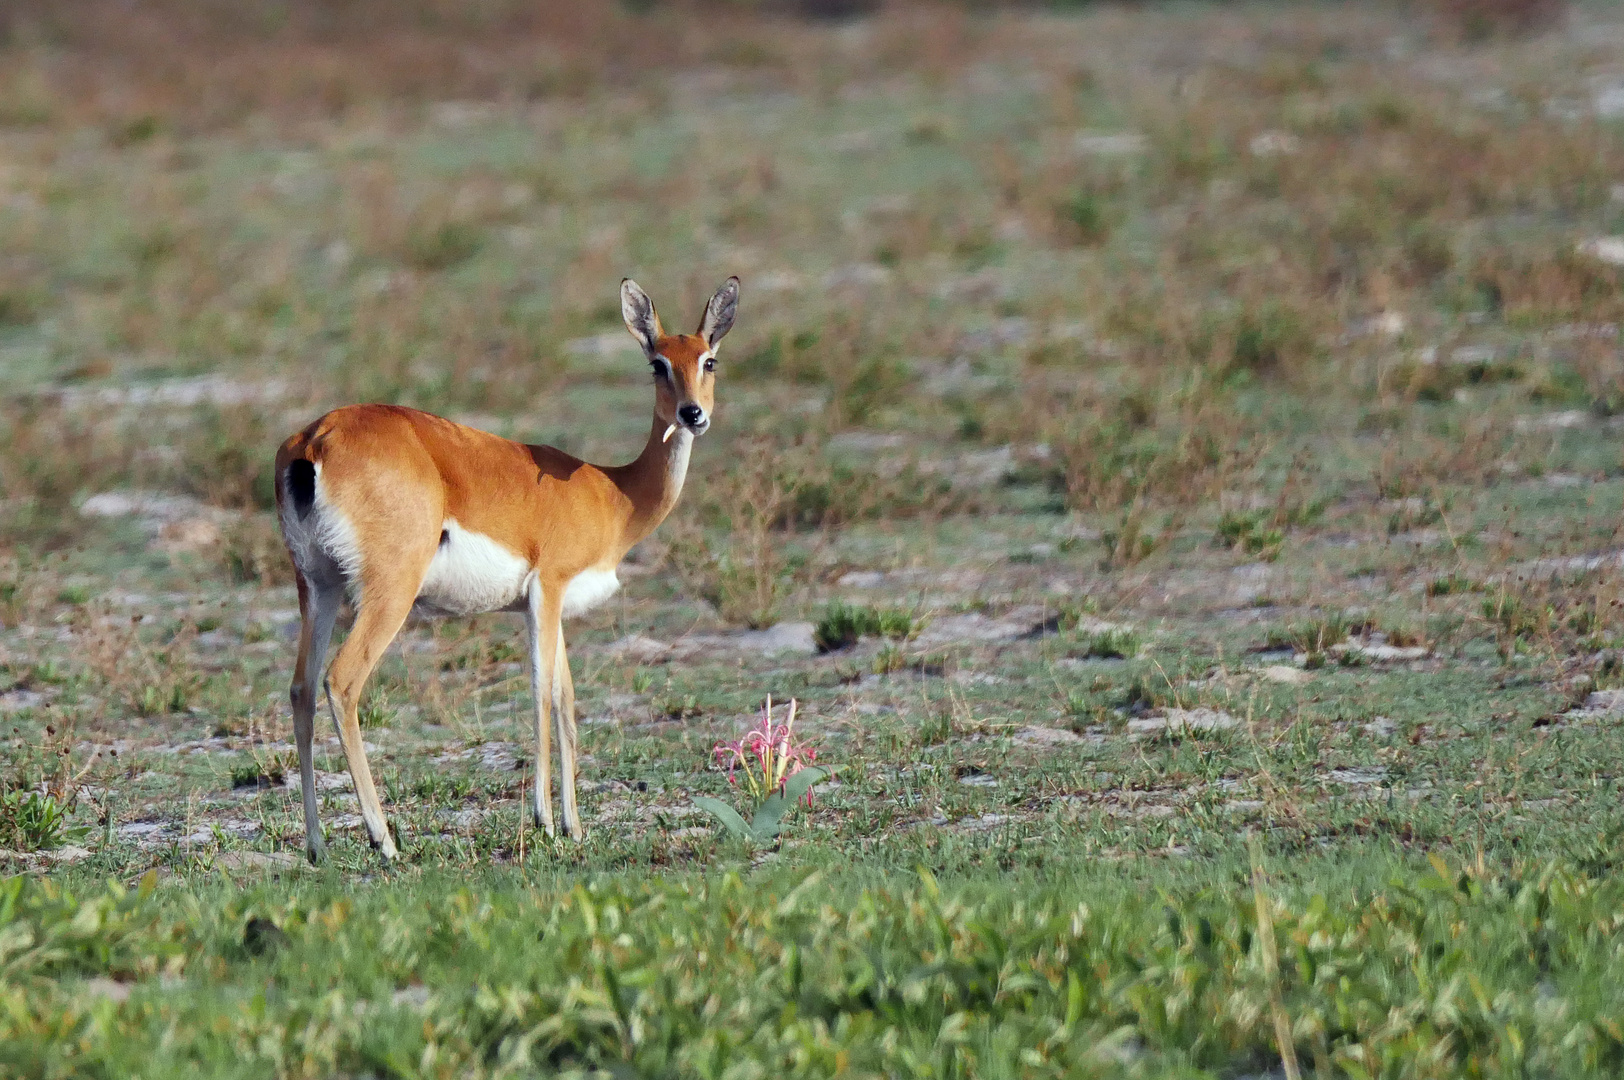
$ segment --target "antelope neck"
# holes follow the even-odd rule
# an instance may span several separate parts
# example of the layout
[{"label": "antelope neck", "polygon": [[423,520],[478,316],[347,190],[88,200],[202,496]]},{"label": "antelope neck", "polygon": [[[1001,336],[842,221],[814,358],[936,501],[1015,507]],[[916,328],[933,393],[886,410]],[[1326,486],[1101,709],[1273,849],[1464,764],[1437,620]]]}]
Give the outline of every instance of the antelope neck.
[{"label": "antelope neck", "polygon": [[694,437],[691,431],[680,425],[667,441],[664,436],[670,424],[656,415],[652,422],[648,441],[636,460],[614,471],[613,479],[632,506],[623,546],[628,549],[652,533],[678,501],[685,479]]}]

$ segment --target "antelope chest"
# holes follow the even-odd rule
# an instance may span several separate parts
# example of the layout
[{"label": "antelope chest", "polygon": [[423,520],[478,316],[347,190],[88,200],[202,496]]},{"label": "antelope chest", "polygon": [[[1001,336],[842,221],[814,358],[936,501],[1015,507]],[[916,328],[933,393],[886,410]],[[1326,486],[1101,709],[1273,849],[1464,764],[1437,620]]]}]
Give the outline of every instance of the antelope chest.
[{"label": "antelope chest", "polygon": [[582,572],[569,581],[563,595],[563,616],[568,617],[582,613],[601,604],[618,589],[620,584],[614,570],[590,569]]}]

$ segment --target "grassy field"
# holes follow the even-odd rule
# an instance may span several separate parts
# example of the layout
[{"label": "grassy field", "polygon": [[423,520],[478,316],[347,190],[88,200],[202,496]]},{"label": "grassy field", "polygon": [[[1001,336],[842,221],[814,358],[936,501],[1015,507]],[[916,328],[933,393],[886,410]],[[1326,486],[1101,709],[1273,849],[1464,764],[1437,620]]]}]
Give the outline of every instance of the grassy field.
[{"label": "grassy field", "polygon": [[[634,1076],[1615,1076],[1624,1058],[1624,895],[1617,881],[1624,769],[1624,455],[1624,21],[1611,6],[1520,3],[1103,6],[1048,10],[896,5],[850,22],[711,5],[287,5],[73,1],[0,15],[0,873],[0,1017],[0,1072],[25,1076],[529,1076],[576,1069]],[[397,401],[606,463],[631,459],[648,429],[649,375],[617,312],[619,278],[634,275],[678,326],[733,272],[744,292],[682,505],[622,569],[623,592],[568,627],[581,718],[584,842],[547,840],[519,812],[535,781],[522,627],[513,615],[410,625],[380,669],[363,716],[370,759],[404,857],[387,868],[369,851],[337,739],[317,733],[328,864],[306,867],[287,699],[298,607],[270,508],[274,446],[327,408],[358,400]],[[756,722],[766,697],[798,700],[797,730],[837,772],[770,842],[730,838],[694,801],[741,798],[712,753]]]}]

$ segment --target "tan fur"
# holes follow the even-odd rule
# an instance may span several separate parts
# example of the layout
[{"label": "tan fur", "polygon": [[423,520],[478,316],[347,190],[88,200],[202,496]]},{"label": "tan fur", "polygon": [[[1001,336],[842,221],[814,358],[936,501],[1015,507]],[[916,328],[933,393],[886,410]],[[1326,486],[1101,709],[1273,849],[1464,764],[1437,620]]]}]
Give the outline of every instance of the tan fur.
[{"label": "tan fur", "polygon": [[[679,409],[697,404],[704,412],[699,432],[708,426],[716,381],[703,362],[731,324],[738,283],[732,278],[710,303],[700,334],[665,336],[640,290],[627,281],[622,292],[643,302],[656,335],[638,334],[648,355],[669,362],[670,378],[656,377],[656,399],[649,437],[638,459],[621,467],[598,467],[551,447],[517,443],[416,410],[390,405],[355,405],[330,412],[284,442],[276,456],[277,502],[285,533],[292,518],[285,487],[290,464],[302,459],[317,466],[324,513],[338,512],[351,530],[360,565],[343,578],[358,607],[355,623],[332,665],[327,682],[329,698],[372,843],[390,858],[395,854],[370,773],[359,730],[358,710],[365,682],[411,611],[447,519],[491,539],[527,563],[539,592],[532,627],[539,771],[535,812],[538,824],[552,833],[548,712],[557,695],[564,825],[572,836],[582,833],[575,803],[573,694],[560,624],[563,589],[582,570],[613,570],[629,549],[655,529],[677,502],[686,454],[693,435],[663,438],[679,417]],[[313,565],[301,566],[291,537],[303,623],[291,695],[306,803],[307,849],[313,861],[323,854],[313,795],[310,747],[315,688],[332,618],[317,606],[337,603]]]}]

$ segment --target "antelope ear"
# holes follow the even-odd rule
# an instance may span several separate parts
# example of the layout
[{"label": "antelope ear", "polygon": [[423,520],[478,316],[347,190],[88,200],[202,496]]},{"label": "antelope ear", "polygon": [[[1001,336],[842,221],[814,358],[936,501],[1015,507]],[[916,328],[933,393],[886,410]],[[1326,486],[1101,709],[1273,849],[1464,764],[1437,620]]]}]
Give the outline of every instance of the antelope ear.
[{"label": "antelope ear", "polygon": [[739,293],[739,279],[731,276],[718,290],[709,301],[697,333],[713,349],[731,328],[735,319]]},{"label": "antelope ear", "polygon": [[628,330],[640,344],[647,355],[654,356],[658,340],[664,336],[658,316],[650,299],[634,281],[628,278],[623,280],[620,292],[622,315]]}]

